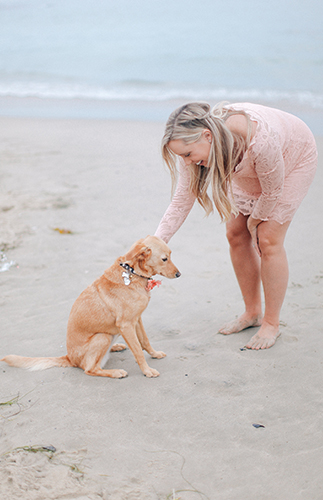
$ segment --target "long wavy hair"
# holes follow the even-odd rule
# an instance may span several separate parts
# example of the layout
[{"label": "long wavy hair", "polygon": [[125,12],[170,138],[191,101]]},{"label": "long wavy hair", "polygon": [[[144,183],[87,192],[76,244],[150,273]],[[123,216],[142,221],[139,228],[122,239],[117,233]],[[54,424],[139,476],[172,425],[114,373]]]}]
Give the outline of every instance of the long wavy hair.
[{"label": "long wavy hair", "polygon": [[[162,156],[171,173],[173,193],[175,188],[177,179],[176,156],[169,148],[169,142],[173,140],[181,140],[186,144],[194,143],[199,140],[206,129],[210,131],[212,135],[211,147],[207,166],[203,166],[193,163],[189,166],[190,172],[190,189],[208,216],[214,209],[214,204],[223,222],[227,221],[232,214],[238,213],[233,201],[233,195],[230,196],[233,170],[241,160],[250,143],[251,129],[251,120],[244,111],[236,111],[225,107],[226,102],[218,104],[211,110],[209,104],[202,102],[193,102],[176,109],[170,116],[166,124],[165,132],[162,141]],[[239,113],[246,117],[248,124],[248,132],[246,140],[241,136],[230,131],[225,122],[228,117]],[[211,187],[212,201],[208,193],[208,187]]]}]

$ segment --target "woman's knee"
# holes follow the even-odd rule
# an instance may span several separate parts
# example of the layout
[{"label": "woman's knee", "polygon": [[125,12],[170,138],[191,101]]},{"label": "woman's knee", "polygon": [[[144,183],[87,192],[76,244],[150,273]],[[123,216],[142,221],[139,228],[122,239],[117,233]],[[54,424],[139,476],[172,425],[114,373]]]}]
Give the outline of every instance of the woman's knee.
[{"label": "woman's knee", "polygon": [[247,227],[246,221],[242,220],[236,220],[234,221],[230,221],[226,226],[226,236],[229,243],[231,247],[234,246],[238,246],[247,243],[249,244],[251,241],[251,237]]},{"label": "woman's knee", "polygon": [[285,231],[282,225],[265,222],[259,225],[257,229],[259,247],[263,256],[269,256],[277,253],[281,251],[284,247],[284,240],[286,232],[288,225]]},{"label": "woman's knee", "polygon": [[279,247],[277,241],[268,234],[263,232],[260,236],[258,233],[258,243],[261,253],[262,257],[268,256],[273,254],[277,251]]}]

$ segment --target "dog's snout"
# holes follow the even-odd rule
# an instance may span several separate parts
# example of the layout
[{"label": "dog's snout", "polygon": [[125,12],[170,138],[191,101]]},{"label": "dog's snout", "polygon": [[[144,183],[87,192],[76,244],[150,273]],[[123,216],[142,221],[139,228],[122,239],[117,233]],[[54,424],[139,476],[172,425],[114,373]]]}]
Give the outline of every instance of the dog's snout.
[{"label": "dog's snout", "polygon": [[178,278],[182,275],[181,274],[178,270],[175,275],[176,278]]}]

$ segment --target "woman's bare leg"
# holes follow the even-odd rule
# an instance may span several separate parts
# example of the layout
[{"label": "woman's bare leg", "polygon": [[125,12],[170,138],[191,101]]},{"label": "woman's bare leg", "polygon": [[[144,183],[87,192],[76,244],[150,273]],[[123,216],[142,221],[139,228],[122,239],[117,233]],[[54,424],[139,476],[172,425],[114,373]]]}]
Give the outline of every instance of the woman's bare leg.
[{"label": "woman's bare leg", "polygon": [[227,224],[227,236],[230,246],[230,253],[233,266],[245,304],[245,312],[237,319],[227,324],[220,328],[219,332],[223,334],[232,334],[253,326],[260,326],[262,317],[261,300],[261,276],[260,259],[252,245],[251,237],[247,225],[248,217],[240,214],[236,217],[232,216],[230,220]]},{"label": "woman's bare leg", "polygon": [[275,342],[279,335],[279,316],[286,292],[288,281],[288,264],[285,250],[283,245],[286,233],[289,226],[290,222],[281,225],[275,221],[264,221],[257,227],[259,243],[261,254],[261,278],[263,285],[265,301],[265,312],[261,327],[257,333],[251,339],[245,347],[252,349],[263,349],[271,347]]}]

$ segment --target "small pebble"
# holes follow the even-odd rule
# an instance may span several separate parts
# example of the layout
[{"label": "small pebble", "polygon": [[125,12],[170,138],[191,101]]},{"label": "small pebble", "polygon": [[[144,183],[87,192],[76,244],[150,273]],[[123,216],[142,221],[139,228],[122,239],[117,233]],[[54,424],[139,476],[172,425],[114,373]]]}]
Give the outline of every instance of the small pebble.
[{"label": "small pebble", "polygon": [[54,446],[50,445],[46,446],[41,447],[45,450],[53,452],[56,452],[56,448]]}]

